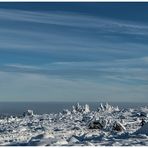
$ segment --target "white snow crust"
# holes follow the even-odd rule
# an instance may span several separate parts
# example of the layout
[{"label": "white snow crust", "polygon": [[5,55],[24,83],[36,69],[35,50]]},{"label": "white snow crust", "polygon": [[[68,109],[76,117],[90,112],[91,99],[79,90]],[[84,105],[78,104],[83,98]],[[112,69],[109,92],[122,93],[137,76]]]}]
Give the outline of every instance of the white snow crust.
[{"label": "white snow crust", "polygon": [[[139,108],[123,109],[119,109],[119,107],[113,107],[107,103],[98,105],[98,109],[92,112],[88,104],[83,106],[78,103],[72,107],[71,110],[64,109],[61,113],[52,114],[48,114],[36,115],[31,109],[23,113],[22,112],[22,116],[0,116],[0,145],[15,146],[139,146],[143,145],[148,146],[148,116],[144,116],[148,114],[148,107]],[[141,121],[143,118],[146,122],[144,126],[141,126]]]}]

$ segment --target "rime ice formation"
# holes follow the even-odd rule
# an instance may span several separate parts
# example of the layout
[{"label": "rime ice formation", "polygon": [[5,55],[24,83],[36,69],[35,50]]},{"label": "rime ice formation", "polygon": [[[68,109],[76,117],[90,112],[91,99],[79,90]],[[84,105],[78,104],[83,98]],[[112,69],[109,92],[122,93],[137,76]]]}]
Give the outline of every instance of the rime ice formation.
[{"label": "rime ice formation", "polygon": [[72,112],[74,113],[78,112],[82,113],[86,113],[90,112],[89,105],[85,104],[86,105],[82,106],[78,103],[76,105],[72,107]]},{"label": "rime ice formation", "polygon": [[99,112],[104,111],[111,112],[115,111],[119,111],[118,105],[117,107],[114,107],[110,105],[107,103],[104,105],[101,103],[99,108],[98,109]]},{"label": "rime ice formation", "polygon": [[[148,113],[148,107],[141,108],[123,109],[122,110],[117,107],[113,107],[107,103],[104,105],[100,104],[97,110],[91,110],[88,104],[83,106],[78,103],[70,110],[64,109],[63,112],[54,114],[44,114],[40,115],[34,114],[32,110],[28,110],[21,116],[4,116],[0,118],[0,145],[17,146],[71,146],[75,145],[80,146],[99,146],[97,145],[106,146],[128,146],[126,145],[134,146],[139,145],[144,145],[148,146],[148,117],[146,116]],[[141,121],[145,119],[145,124],[141,127]]]}]

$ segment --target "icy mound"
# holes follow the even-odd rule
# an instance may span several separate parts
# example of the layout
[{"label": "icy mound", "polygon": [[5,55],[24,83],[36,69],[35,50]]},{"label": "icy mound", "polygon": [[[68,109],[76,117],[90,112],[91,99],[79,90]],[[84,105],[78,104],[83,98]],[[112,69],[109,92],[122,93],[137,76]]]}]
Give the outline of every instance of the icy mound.
[{"label": "icy mound", "polygon": [[148,122],[139,129],[134,133],[136,134],[143,134],[148,135]]}]

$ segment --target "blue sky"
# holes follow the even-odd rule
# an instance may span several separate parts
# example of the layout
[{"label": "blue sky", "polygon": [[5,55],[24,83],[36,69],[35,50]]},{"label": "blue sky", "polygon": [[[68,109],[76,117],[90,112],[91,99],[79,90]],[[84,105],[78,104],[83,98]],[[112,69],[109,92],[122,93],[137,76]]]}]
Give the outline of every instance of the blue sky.
[{"label": "blue sky", "polygon": [[0,101],[103,101],[114,101],[147,102],[148,88],[148,21],[147,17],[148,11],[148,3],[0,3]]}]

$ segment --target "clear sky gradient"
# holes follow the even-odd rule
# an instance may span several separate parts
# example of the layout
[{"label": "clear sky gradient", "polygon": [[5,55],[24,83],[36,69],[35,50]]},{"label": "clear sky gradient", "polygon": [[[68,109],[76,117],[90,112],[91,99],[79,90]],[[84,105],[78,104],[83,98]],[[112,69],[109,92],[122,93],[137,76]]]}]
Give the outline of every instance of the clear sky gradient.
[{"label": "clear sky gradient", "polygon": [[0,3],[0,101],[103,101],[122,101],[139,102],[148,102],[148,15],[148,3]]}]

